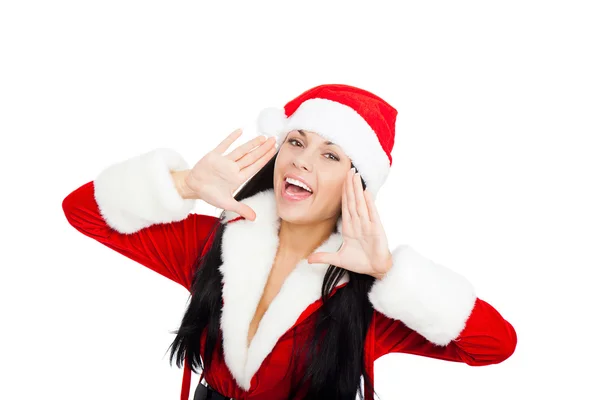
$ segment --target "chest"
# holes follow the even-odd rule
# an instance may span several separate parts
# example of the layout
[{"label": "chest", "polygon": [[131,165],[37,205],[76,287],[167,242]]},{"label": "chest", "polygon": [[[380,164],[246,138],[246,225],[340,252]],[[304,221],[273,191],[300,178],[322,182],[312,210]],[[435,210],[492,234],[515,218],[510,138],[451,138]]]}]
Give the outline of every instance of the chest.
[{"label": "chest", "polygon": [[290,263],[285,263],[276,260],[274,265],[270,272],[270,273],[255,311],[248,330],[247,345],[249,347],[257,331],[261,321],[274,299],[280,291],[284,282],[291,272]]},{"label": "chest", "polygon": [[[209,384],[221,393],[233,398],[243,400],[287,399],[294,382],[303,375],[305,368],[302,364],[303,358],[297,351],[298,348],[306,348],[313,339],[319,309],[322,305],[321,300],[315,301],[298,313],[288,307],[281,309],[277,306],[282,296],[276,296],[262,319],[262,323],[248,348],[248,358],[243,366],[250,365],[252,369],[247,370],[247,382],[238,377],[234,358],[227,363],[227,342],[225,342],[224,352],[221,357],[214,357],[210,368],[206,370],[206,379]],[[290,329],[285,328],[279,329],[277,334],[270,337],[265,336],[269,329],[269,324],[273,323],[272,317],[274,310],[277,314],[277,322],[290,316]],[[266,285],[262,298],[266,298],[274,286]],[[204,332],[201,344],[202,352],[204,349],[206,332]],[[245,334],[241,328],[236,332],[244,334],[240,339],[244,343]],[[228,352],[229,356],[241,354],[242,349],[238,352]],[[263,354],[257,355],[256,350],[260,348],[264,350]],[[260,323],[260,319],[255,317],[252,321]],[[265,346],[265,341],[273,344]],[[297,399],[305,398],[298,395]],[[282,292],[286,290],[284,284]],[[298,296],[302,293],[300,289]]]},{"label": "chest", "polygon": [[[279,264],[279,258],[289,259],[289,254],[281,254],[278,237],[279,219],[274,215],[270,215],[275,208],[274,202],[253,222],[242,219],[229,222],[223,232],[221,254],[223,263],[219,267],[222,277],[222,302],[221,317],[219,321],[223,347],[223,360],[231,374],[232,380],[224,383],[228,385],[234,381],[239,388],[247,392],[260,391],[270,386],[257,383],[262,375],[259,370],[268,369],[270,378],[278,376],[273,370],[285,372],[290,361],[289,353],[299,328],[320,306],[321,289],[329,265],[321,263],[309,264],[306,258],[296,261],[295,265]],[[313,252],[336,252],[343,243],[340,233],[334,233]],[[348,281],[345,274],[338,287]],[[229,394],[229,390],[220,392]],[[255,207],[257,215],[261,214]]]}]

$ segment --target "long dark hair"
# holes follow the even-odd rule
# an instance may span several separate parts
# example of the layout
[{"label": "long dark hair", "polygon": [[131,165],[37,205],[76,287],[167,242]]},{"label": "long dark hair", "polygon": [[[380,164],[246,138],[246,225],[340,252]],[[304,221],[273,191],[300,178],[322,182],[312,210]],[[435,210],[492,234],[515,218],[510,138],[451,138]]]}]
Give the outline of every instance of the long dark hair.
[{"label": "long dark hair", "polygon": [[[357,392],[363,397],[360,384],[362,375],[365,390],[374,391],[373,383],[367,375],[364,366],[364,347],[366,334],[373,314],[373,308],[368,298],[368,293],[375,279],[371,276],[356,273],[331,265],[325,275],[321,291],[323,306],[318,309],[312,340],[295,347],[293,360],[301,360],[304,372],[300,379],[295,379],[288,399],[292,400],[302,391],[304,398],[319,400],[355,400]],[[176,357],[176,365],[181,368],[187,358],[192,371],[199,373],[197,367],[208,370],[216,351],[222,350],[222,337],[220,331],[222,288],[222,275],[218,267],[222,264],[221,254],[222,238],[225,224],[215,223],[214,239],[210,248],[196,260],[196,271],[192,280],[191,299],[180,326],[171,345],[170,362]],[[242,187],[234,197],[239,201],[262,191],[273,188],[274,167],[277,153],[271,160]],[[339,289],[331,296],[331,292],[345,272],[349,278],[345,287]],[[206,329],[205,355],[200,356],[200,337]],[[295,361],[294,371],[302,367]],[[367,186],[362,180],[363,190]],[[224,211],[220,218],[224,218]]]}]

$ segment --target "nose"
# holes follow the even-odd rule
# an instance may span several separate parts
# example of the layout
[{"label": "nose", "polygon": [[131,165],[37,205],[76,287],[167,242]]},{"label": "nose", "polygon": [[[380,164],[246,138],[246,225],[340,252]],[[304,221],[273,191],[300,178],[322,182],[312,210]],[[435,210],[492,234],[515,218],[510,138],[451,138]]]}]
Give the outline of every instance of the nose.
[{"label": "nose", "polygon": [[293,161],[293,165],[298,168],[310,172],[312,171],[312,163],[308,162],[305,155],[304,154],[301,156],[297,156]]}]

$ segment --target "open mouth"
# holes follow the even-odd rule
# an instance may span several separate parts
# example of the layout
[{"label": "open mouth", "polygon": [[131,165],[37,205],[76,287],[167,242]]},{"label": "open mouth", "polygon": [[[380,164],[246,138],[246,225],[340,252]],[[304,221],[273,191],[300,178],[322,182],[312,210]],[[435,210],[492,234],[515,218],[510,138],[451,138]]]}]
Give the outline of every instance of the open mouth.
[{"label": "open mouth", "polygon": [[301,200],[305,199],[309,197],[313,194],[312,190],[308,186],[301,182],[292,178],[286,178],[284,182],[282,193],[283,197],[289,200]]}]

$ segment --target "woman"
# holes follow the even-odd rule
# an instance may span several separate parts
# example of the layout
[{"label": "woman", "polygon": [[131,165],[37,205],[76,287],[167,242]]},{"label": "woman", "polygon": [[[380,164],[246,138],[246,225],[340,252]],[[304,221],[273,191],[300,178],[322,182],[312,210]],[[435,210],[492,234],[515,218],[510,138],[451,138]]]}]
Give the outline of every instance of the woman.
[{"label": "woman", "polygon": [[[179,153],[161,148],[106,168],[99,176],[68,195],[62,203],[67,220],[82,233],[188,288],[192,297],[171,347],[171,361],[176,358],[178,368],[185,364],[181,399],[188,399],[192,370],[202,374],[193,399],[354,399],[363,389],[366,398],[373,399],[373,363],[377,358],[392,352],[404,352],[477,366],[500,363],[514,352],[517,340],[514,328],[491,305],[477,297],[468,279],[422,256],[408,245],[401,245],[391,251],[373,199],[389,173],[395,130],[396,110],[382,99],[362,89],[344,85],[321,85],[304,92],[281,109],[265,109],[259,116],[259,131],[276,139],[260,136],[223,155],[242,131],[232,133],[190,169]],[[219,218],[190,213],[197,198],[223,209]]]}]

